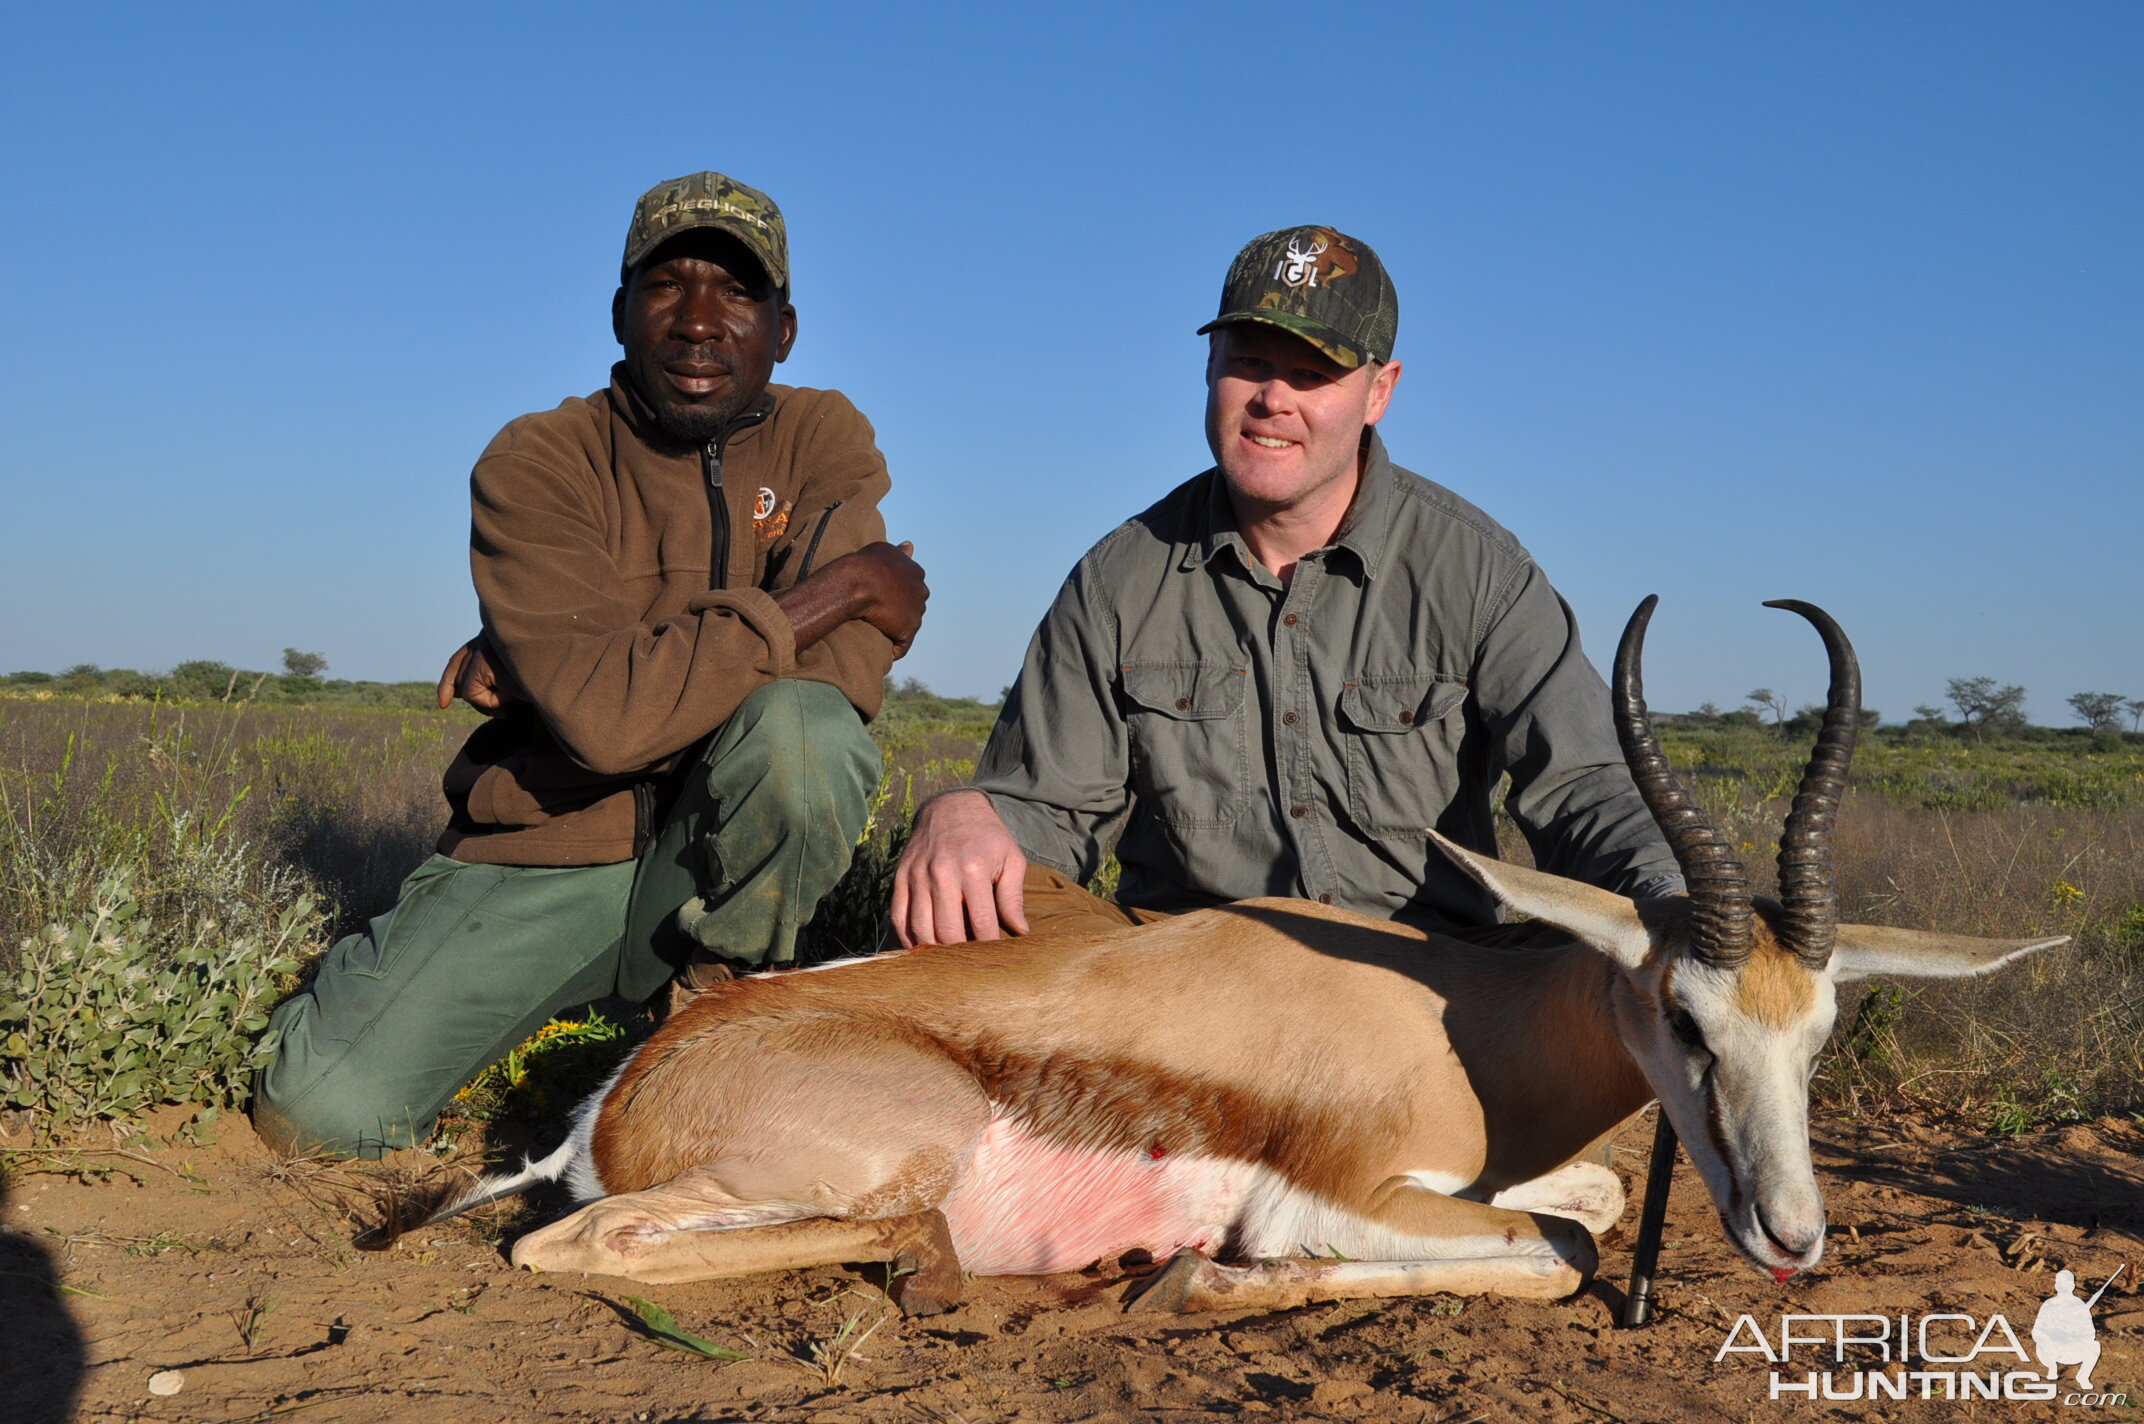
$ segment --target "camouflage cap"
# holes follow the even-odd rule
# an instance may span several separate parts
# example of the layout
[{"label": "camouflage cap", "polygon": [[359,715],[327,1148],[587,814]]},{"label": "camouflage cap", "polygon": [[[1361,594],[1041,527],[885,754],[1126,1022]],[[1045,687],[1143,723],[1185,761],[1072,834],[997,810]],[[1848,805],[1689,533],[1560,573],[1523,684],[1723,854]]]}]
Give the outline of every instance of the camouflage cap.
[{"label": "camouflage cap", "polygon": [[1302,338],[1348,369],[1367,361],[1389,361],[1396,342],[1398,307],[1396,291],[1377,254],[1365,243],[1320,225],[1282,229],[1255,238],[1237,254],[1226,278],[1217,317],[1199,330],[1202,335],[1228,324],[1254,322],[1275,326]]},{"label": "camouflage cap", "polygon": [[666,240],[690,229],[710,228],[726,232],[740,240],[764,266],[777,287],[786,292],[790,281],[785,222],[777,205],[764,194],[717,172],[700,172],[658,184],[643,194],[636,204],[621,263],[621,282],[628,279],[633,268]]}]

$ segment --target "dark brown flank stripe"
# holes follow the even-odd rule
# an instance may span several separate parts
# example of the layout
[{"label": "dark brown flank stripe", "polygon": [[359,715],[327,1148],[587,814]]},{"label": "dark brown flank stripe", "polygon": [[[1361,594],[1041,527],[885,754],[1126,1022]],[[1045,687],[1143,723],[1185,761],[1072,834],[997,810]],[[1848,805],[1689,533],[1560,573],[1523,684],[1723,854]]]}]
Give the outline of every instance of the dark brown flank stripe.
[{"label": "dark brown flank stripe", "polygon": [[716,986],[667,1023],[636,1055],[598,1111],[591,1155],[607,1192],[646,1190],[708,1160],[710,1142],[695,1101],[720,1092],[727,1057],[771,1030],[787,1049],[832,1044],[847,1048],[896,1043],[942,1058],[971,1074],[989,1097],[1050,1144],[1066,1149],[1116,1151],[1240,1160],[1267,1165],[1296,1187],[1333,1199],[1359,1198],[1378,1184],[1361,1179],[1366,1165],[1388,1161],[1407,1125],[1394,1111],[1367,1118],[1359,1102],[1303,1102],[1306,1083],[1291,1084],[1294,1100],[1268,1097],[1138,1060],[1043,1055],[983,1033],[965,1044],[937,1036],[867,997],[841,1004],[804,976],[790,979],[747,979]]}]

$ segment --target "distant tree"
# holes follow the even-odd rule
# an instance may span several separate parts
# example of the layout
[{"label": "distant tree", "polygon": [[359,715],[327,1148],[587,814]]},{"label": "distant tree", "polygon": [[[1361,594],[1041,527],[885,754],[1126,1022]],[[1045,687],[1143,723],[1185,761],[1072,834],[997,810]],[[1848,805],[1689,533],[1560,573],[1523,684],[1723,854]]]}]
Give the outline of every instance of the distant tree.
[{"label": "distant tree", "polygon": [[239,673],[229,665],[217,660],[190,660],[176,665],[167,676],[166,680],[174,695],[185,699],[202,701],[227,699],[235,691]]},{"label": "distant tree", "polygon": [[329,665],[324,655],[318,653],[301,651],[293,647],[286,647],[282,653],[282,665],[287,675],[304,678],[318,678],[326,671]]},{"label": "distant tree", "polygon": [[2144,731],[2144,699],[2130,699],[2125,704],[2125,710],[2132,716],[2133,724],[2133,730]]},{"label": "distant tree", "polygon": [[1913,709],[1917,717],[1932,724],[1941,725],[1948,723],[1948,716],[1941,707],[1928,704],[1917,704]]},{"label": "distant tree", "polygon": [[1787,708],[1785,698],[1768,687],[1759,687],[1746,694],[1745,700],[1753,705],[1770,710],[1773,715],[1775,726],[1784,726],[1787,718]]},{"label": "distant tree", "polygon": [[[1784,731],[1791,737],[1812,737],[1822,728],[1828,708],[1824,705],[1810,704],[1799,707],[1785,725]],[[1872,732],[1882,723],[1881,711],[1873,708],[1861,708],[1857,725],[1862,732]]]},{"label": "distant tree", "polygon": [[2008,732],[2019,730],[2025,725],[2024,708],[2026,689],[2018,685],[1999,685],[1989,676],[1947,680],[1947,698],[1957,710],[1963,723],[1974,731],[1976,739],[1984,740],[1987,731]]},{"label": "distant tree", "polygon": [[2108,693],[2077,693],[2066,699],[2074,715],[2095,732],[2118,732],[2120,718],[2127,706],[2121,695]]},{"label": "distant tree", "polygon": [[1714,703],[1709,700],[1699,705],[1695,715],[1709,722],[1716,721],[1722,716],[1721,709]]}]

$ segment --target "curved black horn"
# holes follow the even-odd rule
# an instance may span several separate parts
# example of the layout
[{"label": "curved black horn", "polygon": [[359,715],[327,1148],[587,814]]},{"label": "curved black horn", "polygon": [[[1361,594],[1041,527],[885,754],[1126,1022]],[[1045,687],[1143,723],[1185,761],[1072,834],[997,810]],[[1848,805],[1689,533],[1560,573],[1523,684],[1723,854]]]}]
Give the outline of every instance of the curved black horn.
[{"label": "curved black horn", "polygon": [[1861,679],[1855,652],[1836,622],[1821,609],[1796,599],[1769,600],[1764,606],[1796,612],[1816,627],[1824,641],[1831,666],[1827,707],[1814,749],[1783,827],[1778,862],[1782,906],[1781,937],[1788,949],[1813,968],[1820,968],[1831,958],[1839,915],[1832,853],[1837,815],[1859,729],[1861,705]]},{"label": "curved black horn", "polygon": [[1643,696],[1640,662],[1645,631],[1658,598],[1648,595],[1633,613],[1619,644],[1613,670],[1613,709],[1615,726],[1624,756],[1645,806],[1653,816],[1683,872],[1692,906],[1692,949],[1705,961],[1729,967],[1745,962],[1752,950],[1752,892],[1746,868],[1670,768],[1651,728]]}]

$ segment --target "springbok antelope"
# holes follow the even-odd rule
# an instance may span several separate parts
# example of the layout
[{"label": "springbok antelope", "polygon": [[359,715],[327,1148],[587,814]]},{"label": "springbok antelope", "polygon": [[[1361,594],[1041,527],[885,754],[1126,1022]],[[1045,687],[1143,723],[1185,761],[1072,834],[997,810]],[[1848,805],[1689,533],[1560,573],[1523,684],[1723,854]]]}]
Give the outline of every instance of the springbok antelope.
[{"label": "springbok antelope", "polygon": [[588,1205],[516,1242],[516,1264],[668,1282],[841,1262],[899,1262],[901,1308],[927,1314],[957,1300],[964,1268],[977,1275],[1061,1272],[1139,1248],[1169,1262],[1132,1301],[1149,1309],[1281,1308],[1317,1300],[1441,1291],[1559,1297],[1582,1287],[1598,1261],[1592,1238],[1624,1205],[1614,1174],[1579,1154],[1657,1097],[1688,1149],[1738,1250],[1782,1281],[1820,1259],[1826,1223],[1807,1142],[1806,1083],[1835,1018],[1835,983],[1871,974],[1948,977],[1981,973],[2062,939],[1988,940],[1838,923],[1830,845],[1859,719],[1859,672],[1850,644],[1821,609],[1782,600],[1823,634],[1832,668],[1825,722],[1781,836],[1779,903],[1754,896],[1744,865],[1669,769],[1647,719],[1638,668],[1651,597],[1630,620],[1615,659],[1614,712],[1627,763],[1686,876],[1688,896],[1643,903],[1433,841],[1507,907],[1554,928],[1523,948],[1418,932],[1312,902],[1258,899],[1123,930],[922,948],[719,985],[672,1018],[577,1111],[564,1146],[516,1175],[488,1178],[430,1220],[560,1177]]}]

